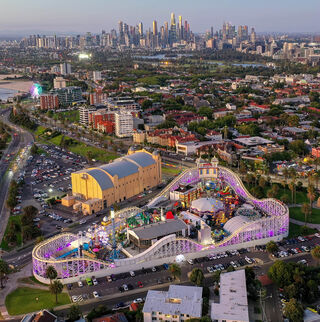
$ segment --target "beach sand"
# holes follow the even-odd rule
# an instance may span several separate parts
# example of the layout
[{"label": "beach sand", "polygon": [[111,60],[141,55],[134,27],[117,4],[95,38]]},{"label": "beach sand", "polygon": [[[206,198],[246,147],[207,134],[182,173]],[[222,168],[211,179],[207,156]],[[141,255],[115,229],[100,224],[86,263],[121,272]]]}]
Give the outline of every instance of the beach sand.
[{"label": "beach sand", "polygon": [[15,90],[20,92],[21,93],[25,93],[29,92],[31,87],[33,83],[32,81],[18,80],[5,80],[6,77],[15,77],[15,76],[19,77],[22,75],[15,75],[11,74],[9,75],[0,75],[0,88]]}]

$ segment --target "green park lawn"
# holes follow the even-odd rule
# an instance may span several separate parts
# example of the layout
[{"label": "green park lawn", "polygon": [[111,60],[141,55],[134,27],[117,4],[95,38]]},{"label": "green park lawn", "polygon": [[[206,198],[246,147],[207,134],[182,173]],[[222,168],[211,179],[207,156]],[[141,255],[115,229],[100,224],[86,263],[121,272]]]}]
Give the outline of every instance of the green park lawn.
[{"label": "green park lawn", "polygon": [[55,295],[45,290],[25,287],[21,287],[8,294],[5,300],[5,304],[8,312],[11,315],[18,315],[25,314],[31,312],[38,311],[45,308],[49,309],[59,305],[69,304],[70,300],[67,293],[62,293],[58,295],[58,304],[55,303]]},{"label": "green park lawn", "polygon": [[288,238],[291,238],[303,235],[310,235],[315,233],[319,231],[316,229],[306,227],[291,223],[289,223],[289,233]]},{"label": "green park lawn", "polygon": [[[11,222],[15,222],[20,228],[21,226],[21,218],[18,214],[18,216],[10,216],[9,219],[5,232],[4,237],[0,245],[1,249],[6,250],[4,251],[9,251],[13,249],[13,247],[8,245],[8,244],[5,240],[6,235],[8,231],[8,228]],[[20,232],[17,232],[17,241],[16,245],[21,245],[22,241],[22,237]]]},{"label": "green park lawn", "polygon": [[[91,146],[77,140],[73,139],[73,144],[68,146],[67,149],[72,152],[79,155],[84,156],[82,157],[87,157],[88,151],[90,151],[93,159],[104,163],[108,163],[108,162],[117,158],[118,156],[117,154],[103,149]],[[40,141],[43,139],[46,141],[44,142],[49,142],[55,145],[60,146],[63,135],[61,134],[58,135],[50,139],[44,139],[46,138],[41,138],[41,136],[44,132],[45,128],[39,126],[35,133],[36,135],[37,132],[40,137]],[[70,137],[66,136],[65,135],[65,139],[70,139]]]},{"label": "green park lawn", "polygon": [[116,153],[114,153],[98,148],[90,146],[87,145],[81,142],[77,143],[68,147],[68,150],[74,153],[82,156],[86,158],[88,151],[91,151],[92,157],[93,159],[106,163],[119,157]]},{"label": "green park lawn", "polygon": [[[301,204],[307,202],[309,202],[306,192],[302,191],[296,191],[296,204]],[[292,197],[292,192],[289,190],[291,189],[281,187],[279,190],[278,197],[278,199],[281,199],[282,196],[286,194],[286,196],[287,194],[291,203]]]},{"label": "green park lawn", "polygon": [[45,132],[46,128],[42,126],[38,126],[34,133],[35,136],[39,136],[43,134]]},{"label": "green park lawn", "polygon": [[162,166],[162,173],[168,175],[178,175],[181,171],[181,169],[180,168],[172,167],[168,167]]},{"label": "green park lawn", "polygon": [[[304,214],[302,213],[301,208],[302,207],[291,207],[293,208],[289,208],[290,214],[290,218],[291,218],[304,222],[305,220]],[[308,216],[307,221],[309,223],[320,224],[320,209],[313,208],[312,210],[312,214]]]}]

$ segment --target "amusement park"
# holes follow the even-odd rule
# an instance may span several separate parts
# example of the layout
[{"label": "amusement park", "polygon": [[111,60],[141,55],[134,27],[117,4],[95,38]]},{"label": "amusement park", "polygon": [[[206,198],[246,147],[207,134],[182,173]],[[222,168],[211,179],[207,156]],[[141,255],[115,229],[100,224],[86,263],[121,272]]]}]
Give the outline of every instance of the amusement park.
[{"label": "amusement park", "polygon": [[126,208],[116,211],[112,208],[100,222],[77,234],[62,233],[36,245],[32,252],[34,276],[43,283],[49,283],[45,274],[47,265],[54,266],[62,283],[74,282],[92,275],[100,277],[153,266],[165,263],[179,262],[223,251],[264,244],[271,240],[278,241],[288,236],[289,222],[289,208],[279,200],[271,199],[256,199],[247,191],[238,175],[229,169],[219,165],[218,160],[214,157],[210,163],[199,158],[196,162],[195,166],[184,171],[172,181],[153,199],[142,208],[134,207]]}]

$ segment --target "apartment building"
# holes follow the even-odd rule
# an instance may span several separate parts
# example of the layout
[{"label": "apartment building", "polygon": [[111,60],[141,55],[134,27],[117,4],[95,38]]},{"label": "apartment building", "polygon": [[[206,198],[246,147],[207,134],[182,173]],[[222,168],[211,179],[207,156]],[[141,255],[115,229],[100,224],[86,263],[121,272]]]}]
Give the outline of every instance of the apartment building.
[{"label": "apartment building", "polygon": [[121,137],[129,137],[133,135],[133,115],[129,112],[116,112],[115,115],[115,132],[116,136]]},{"label": "apartment building", "polygon": [[202,287],[174,285],[170,285],[168,291],[159,291],[149,290],[146,299],[143,309],[144,319],[145,322],[162,321],[186,321],[192,319],[200,319],[202,315]]},{"label": "apartment building", "polygon": [[96,107],[92,106],[80,106],[79,109],[79,113],[80,123],[87,126],[89,125],[89,117],[90,113],[94,112],[96,111]]}]

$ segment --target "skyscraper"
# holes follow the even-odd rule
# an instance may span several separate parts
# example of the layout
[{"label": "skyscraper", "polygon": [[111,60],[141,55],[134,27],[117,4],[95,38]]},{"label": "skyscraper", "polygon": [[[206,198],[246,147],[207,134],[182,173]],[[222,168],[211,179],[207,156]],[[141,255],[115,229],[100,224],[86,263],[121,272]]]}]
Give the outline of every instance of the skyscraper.
[{"label": "skyscraper", "polygon": [[139,24],[139,32],[140,38],[143,37],[143,24],[141,21]]},{"label": "skyscraper", "polygon": [[171,23],[169,37],[169,43],[171,44],[175,42],[176,42],[177,31],[176,28],[175,14],[173,13],[171,13]]},{"label": "skyscraper", "polygon": [[255,44],[256,40],[256,33],[254,28],[251,29],[251,33],[250,37],[251,43]]},{"label": "skyscraper", "polygon": [[154,20],[153,23],[153,35],[157,36],[156,35],[158,34],[157,21]]},{"label": "skyscraper", "polygon": [[171,26],[174,25],[176,25],[175,16],[175,14],[173,13],[171,13]]}]

